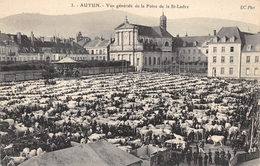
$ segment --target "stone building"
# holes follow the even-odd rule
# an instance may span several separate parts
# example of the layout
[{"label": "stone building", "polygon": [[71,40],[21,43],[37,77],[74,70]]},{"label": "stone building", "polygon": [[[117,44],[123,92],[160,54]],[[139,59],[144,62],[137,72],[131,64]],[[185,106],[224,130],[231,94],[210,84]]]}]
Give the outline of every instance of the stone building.
[{"label": "stone building", "polygon": [[209,49],[208,58],[208,76],[215,77],[229,77],[242,78],[240,77],[247,78],[255,78],[259,77],[258,69],[260,65],[259,61],[260,45],[260,33],[255,34],[243,32],[240,31],[238,27],[222,27],[218,33],[212,38],[208,44],[208,51]]},{"label": "stone building", "polygon": [[166,67],[173,63],[176,55],[173,51],[172,46],[173,40],[173,36],[166,30],[167,20],[166,16],[163,13],[160,19],[160,26],[153,27],[135,24],[129,23],[127,17],[122,24],[115,28],[115,38],[114,42],[110,45],[110,60],[126,60],[130,62],[130,64],[136,68],[136,71],[148,70],[149,71],[158,71],[166,69]]}]

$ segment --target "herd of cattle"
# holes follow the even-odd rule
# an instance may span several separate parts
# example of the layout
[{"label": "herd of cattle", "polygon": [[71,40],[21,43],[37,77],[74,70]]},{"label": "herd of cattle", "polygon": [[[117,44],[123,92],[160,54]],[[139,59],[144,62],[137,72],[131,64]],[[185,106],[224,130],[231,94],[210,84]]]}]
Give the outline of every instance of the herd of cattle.
[{"label": "herd of cattle", "polygon": [[250,116],[253,109],[254,93],[257,88],[257,82],[253,80],[230,79],[216,78],[179,76],[162,73],[129,73],[125,74],[102,75],[83,77],[79,79],[56,79],[54,85],[46,85],[43,80],[19,82],[2,83],[0,87],[0,117],[1,155],[2,165],[6,165],[11,162],[17,164],[33,156],[48,152],[73,146],[74,142],[83,143],[100,139],[106,139],[120,148],[128,151],[140,147],[145,144],[153,144],[162,145],[165,141],[173,139],[177,141],[190,142],[201,140],[211,141],[215,144],[219,142],[221,146],[230,140],[233,147],[241,148],[246,144],[249,133],[247,129],[250,125]]}]

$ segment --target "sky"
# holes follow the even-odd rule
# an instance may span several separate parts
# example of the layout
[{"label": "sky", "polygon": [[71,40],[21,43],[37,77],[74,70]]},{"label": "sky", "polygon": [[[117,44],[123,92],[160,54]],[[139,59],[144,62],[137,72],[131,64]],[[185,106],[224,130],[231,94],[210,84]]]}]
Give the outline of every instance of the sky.
[{"label": "sky", "polygon": [[[260,0],[160,0],[119,0],[71,0],[0,0],[0,18],[2,18],[11,15],[23,13],[37,13],[47,15],[65,15],[89,12],[94,12],[108,10],[121,10],[132,13],[144,16],[157,18],[161,15],[162,11],[166,14],[168,19],[174,19],[194,17],[207,17],[225,19],[240,21],[255,24],[260,26]],[[121,4],[122,5],[129,5],[131,6],[118,8],[116,6]],[[79,7],[83,4],[87,6]],[[168,7],[167,9],[166,4]]]}]

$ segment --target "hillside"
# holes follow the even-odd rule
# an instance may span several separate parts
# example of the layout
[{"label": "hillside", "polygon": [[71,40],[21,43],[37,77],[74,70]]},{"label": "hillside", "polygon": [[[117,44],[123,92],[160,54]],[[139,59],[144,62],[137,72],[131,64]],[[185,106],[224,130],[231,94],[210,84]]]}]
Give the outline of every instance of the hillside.
[{"label": "hillside", "polygon": [[[32,30],[36,36],[49,36],[58,35],[61,37],[75,37],[77,32],[81,31],[84,36],[94,37],[103,35],[105,38],[109,38],[111,35],[114,36],[114,28],[120,24],[124,21],[126,15],[127,15],[129,22],[139,24],[153,26],[159,25],[159,18],[149,17],[145,17],[121,11],[113,10],[108,11],[87,13],[68,15],[57,15],[53,16],[49,15],[34,14],[30,14],[26,13],[15,15],[10,16],[0,19],[0,27],[1,32],[8,33],[13,33],[20,32],[29,35]],[[259,31],[259,27],[255,25],[236,21],[219,19],[209,18],[186,18],[184,19],[167,19],[167,28],[170,33],[174,36],[180,33],[180,36],[184,36],[186,33],[191,36],[204,35],[212,34],[214,29],[218,31],[221,27],[230,26],[238,26],[241,31],[248,31],[248,26],[251,32],[255,32]]]}]

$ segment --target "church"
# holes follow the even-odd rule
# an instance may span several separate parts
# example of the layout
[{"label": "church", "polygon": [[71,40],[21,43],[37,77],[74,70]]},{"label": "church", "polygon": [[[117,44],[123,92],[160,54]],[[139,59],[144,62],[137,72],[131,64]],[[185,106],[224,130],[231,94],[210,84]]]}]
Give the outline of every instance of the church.
[{"label": "church", "polygon": [[167,19],[163,12],[160,18],[160,22],[159,26],[155,26],[153,27],[135,24],[129,23],[127,16],[122,24],[115,28],[115,38],[114,42],[110,46],[110,60],[126,60],[130,62],[130,65],[135,67],[136,71],[161,71],[165,70],[175,63],[175,58],[176,54],[173,51],[173,47],[172,45],[173,41],[173,37],[167,30]]}]

